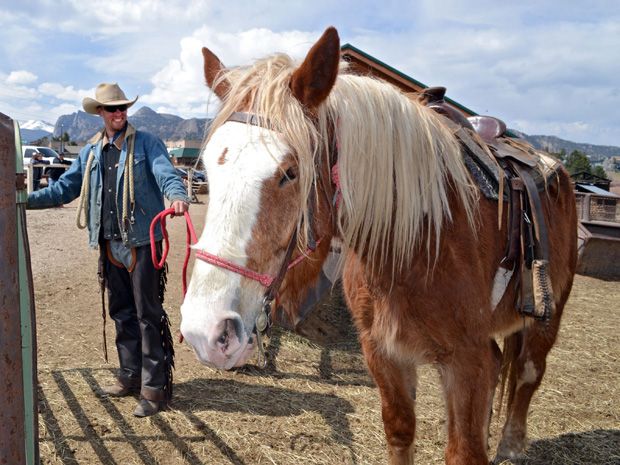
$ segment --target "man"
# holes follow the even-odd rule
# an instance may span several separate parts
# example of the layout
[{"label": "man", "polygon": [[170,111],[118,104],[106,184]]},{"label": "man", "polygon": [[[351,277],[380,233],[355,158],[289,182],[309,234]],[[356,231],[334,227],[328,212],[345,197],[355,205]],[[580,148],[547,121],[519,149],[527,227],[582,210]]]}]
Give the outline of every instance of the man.
[{"label": "man", "polygon": [[[65,168],[57,167],[51,167],[47,169],[48,179],[48,185],[51,186],[56,182],[65,171]],[[57,156],[53,158],[52,164],[67,165],[71,165],[71,161],[64,159],[64,153],[58,153]]]},{"label": "man", "polygon": [[49,165],[49,161],[43,159],[41,152],[36,152],[32,155],[30,163],[34,165],[32,169],[33,183],[33,191],[39,190],[44,168],[40,166],[35,165]]},{"label": "man", "polygon": [[[80,196],[78,211],[78,227],[88,227],[90,246],[100,248],[100,269],[106,285],[110,316],[115,322],[117,347],[120,369],[116,383],[103,388],[104,393],[111,396],[125,396],[140,392],[140,401],[133,414],[139,417],[150,416],[167,407],[172,395],[173,348],[167,316],[162,306],[165,278],[162,271],[156,270],[151,261],[149,230],[151,219],[164,208],[163,194],[169,199],[177,215],[181,215],[188,210],[189,202],[183,183],[170,162],[166,148],[160,139],[148,133],[134,129],[127,121],[127,110],[138,99],[128,100],[119,85],[103,83],[96,88],[95,98],[84,98],[82,104],[87,113],[100,115],[105,127],[81,151],[78,158],[53,186],[31,194],[28,199],[28,208],[47,208],[70,202]],[[160,248],[162,232],[158,227],[155,237]]]}]

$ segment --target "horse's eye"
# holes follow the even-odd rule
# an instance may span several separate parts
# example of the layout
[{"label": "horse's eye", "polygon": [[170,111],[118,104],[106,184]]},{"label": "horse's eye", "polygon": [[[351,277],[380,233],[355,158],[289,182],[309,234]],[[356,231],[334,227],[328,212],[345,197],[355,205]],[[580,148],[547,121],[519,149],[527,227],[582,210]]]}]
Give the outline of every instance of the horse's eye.
[{"label": "horse's eye", "polygon": [[297,178],[297,173],[296,168],[292,167],[291,167],[286,170],[285,175],[281,178],[279,182],[279,186],[282,187],[288,182],[292,181]]}]

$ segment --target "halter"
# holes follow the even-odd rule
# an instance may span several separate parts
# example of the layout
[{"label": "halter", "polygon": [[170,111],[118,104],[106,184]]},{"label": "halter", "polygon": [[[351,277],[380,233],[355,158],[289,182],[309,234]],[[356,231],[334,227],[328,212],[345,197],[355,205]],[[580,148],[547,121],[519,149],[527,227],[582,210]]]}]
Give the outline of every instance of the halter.
[{"label": "halter", "polygon": [[[266,288],[263,295],[262,308],[255,320],[255,325],[253,331],[256,335],[259,354],[263,359],[262,366],[267,365],[262,340],[262,336],[267,334],[272,325],[272,307],[277,298],[279,289],[288,271],[303,261],[309,253],[314,252],[320,242],[320,239],[315,241],[311,224],[308,227],[308,250],[294,259],[292,257],[297,244],[298,232],[298,226],[296,226],[289,240],[285,255],[275,276],[260,273],[203,250],[196,250],[196,258],[215,266],[231,271],[249,279],[256,281]],[[166,217],[175,215],[174,208],[168,208],[155,216],[151,222],[150,229],[151,256],[154,267],[159,270],[164,266],[169,250],[169,239],[166,227]],[[186,229],[186,251],[182,276],[184,297],[187,291],[187,268],[191,252],[191,246],[197,243],[197,237],[189,213],[185,211]],[[256,115],[242,112],[233,112],[227,121],[243,123],[268,128],[268,121]],[[158,223],[161,227],[163,236],[162,255],[158,261],[155,239],[155,229]],[[309,198],[308,208],[310,219],[313,215],[315,198],[313,185]]]}]

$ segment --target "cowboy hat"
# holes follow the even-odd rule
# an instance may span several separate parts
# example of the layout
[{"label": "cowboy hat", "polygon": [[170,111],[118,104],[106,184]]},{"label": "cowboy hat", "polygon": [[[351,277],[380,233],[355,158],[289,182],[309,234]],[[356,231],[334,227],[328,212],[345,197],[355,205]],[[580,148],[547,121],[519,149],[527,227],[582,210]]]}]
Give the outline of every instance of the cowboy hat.
[{"label": "cowboy hat", "polygon": [[133,100],[128,100],[123,92],[117,83],[102,83],[97,86],[95,93],[95,99],[87,97],[83,99],[82,104],[85,111],[91,114],[97,114],[97,109],[99,106],[122,105],[132,106],[137,100],[138,96]]}]

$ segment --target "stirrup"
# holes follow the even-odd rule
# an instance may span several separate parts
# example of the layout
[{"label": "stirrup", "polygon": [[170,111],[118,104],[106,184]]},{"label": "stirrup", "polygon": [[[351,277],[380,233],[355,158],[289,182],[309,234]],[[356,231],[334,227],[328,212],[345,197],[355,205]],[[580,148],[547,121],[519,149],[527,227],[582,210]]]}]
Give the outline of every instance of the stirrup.
[{"label": "stirrup", "polygon": [[533,290],[534,302],[533,317],[543,321],[549,321],[555,310],[555,303],[549,273],[549,264],[548,260],[536,259],[532,263]]}]

